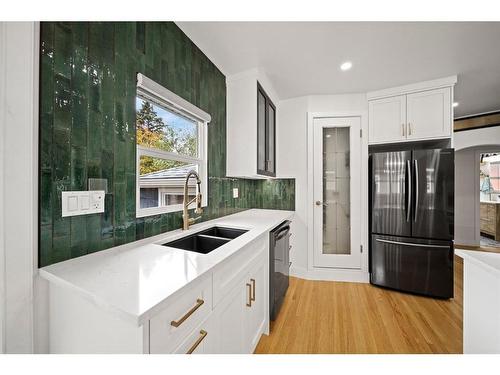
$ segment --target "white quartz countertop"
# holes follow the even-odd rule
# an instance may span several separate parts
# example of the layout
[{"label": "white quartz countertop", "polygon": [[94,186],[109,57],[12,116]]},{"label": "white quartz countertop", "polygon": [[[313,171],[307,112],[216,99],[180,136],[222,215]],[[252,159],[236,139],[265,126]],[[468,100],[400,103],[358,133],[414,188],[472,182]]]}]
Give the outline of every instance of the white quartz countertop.
[{"label": "white quartz countertop", "polygon": [[500,253],[495,253],[480,251],[473,251],[467,250],[455,249],[455,254],[465,260],[470,261],[478,265],[495,274],[500,278]]},{"label": "white quartz countertop", "polygon": [[[178,293],[191,282],[208,272],[215,266],[235,253],[247,244],[284,221],[292,218],[294,211],[253,209],[194,225],[187,231],[177,230],[55,264],[39,269],[40,276],[50,282],[75,291],[102,308],[116,313],[135,324],[141,325],[157,312],[168,305],[168,299]],[[207,254],[186,251],[160,245],[167,242],[216,225],[245,229],[247,232]]]}]

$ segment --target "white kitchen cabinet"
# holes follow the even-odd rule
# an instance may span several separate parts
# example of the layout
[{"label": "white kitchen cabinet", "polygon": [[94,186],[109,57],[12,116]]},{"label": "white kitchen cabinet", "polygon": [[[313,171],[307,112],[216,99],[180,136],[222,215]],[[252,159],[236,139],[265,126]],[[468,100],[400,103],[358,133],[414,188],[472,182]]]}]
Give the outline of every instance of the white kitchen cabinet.
[{"label": "white kitchen cabinet", "polygon": [[453,86],[456,82],[456,76],[446,78],[372,92],[367,94],[369,113],[369,144],[375,144],[396,143],[410,141],[420,141],[451,138],[453,134]]},{"label": "white kitchen cabinet", "polygon": [[416,140],[434,138],[450,137],[452,132],[452,116],[451,87],[444,88],[413,93],[407,95],[407,123],[408,129],[407,140]]},{"label": "white kitchen cabinet", "polygon": [[91,301],[70,290],[51,283],[50,298],[50,353],[147,353],[154,354],[185,353],[193,354],[212,353],[252,353],[259,341],[262,334],[267,331],[269,322],[268,246],[270,232],[266,232],[241,247],[238,252],[217,265],[213,269],[189,283],[178,293],[169,300],[165,307],[156,309],[144,323],[139,325],[123,319],[113,311],[99,307]]},{"label": "white kitchen cabinet", "polygon": [[[45,267],[39,270],[41,277],[48,281],[49,353],[147,353],[154,354],[177,353],[252,353],[262,334],[269,333],[269,231],[285,220],[291,220],[293,213],[289,211],[267,210],[250,210],[196,225],[187,232],[176,231],[159,235],[144,242],[133,243]],[[214,226],[244,228],[248,231],[209,254],[203,254],[162,246],[167,242],[198,233]]]},{"label": "white kitchen cabinet", "polygon": [[403,140],[405,136],[406,126],[406,95],[399,95],[396,96],[369,101],[369,138],[371,143],[397,142]]},{"label": "white kitchen cabinet", "polygon": [[212,276],[211,274],[192,283],[189,288],[177,298],[174,303],[157,314],[149,320],[150,328],[150,353],[164,354],[170,353],[194,330],[196,331],[195,327],[208,318],[212,310]]},{"label": "white kitchen cabinet", "polygon": [[276,164],[276,153],[280,151],[276,149],[276,122],[279,100],[277,95],[265,73],[258,69],[252,69],[226,78],[227,98],[226,144],[226,170],[227,176],[234,177],[255,178],[277,177],[279,168]]},{"label": "white kitchen cabinet", "polygon": [[463,354],[500,354],[500,254],[456,249],[455,254],[463,259]]},{"label": "white kitchen cabinet", "polygon": [[268,311],[268,284],[267,273],[268,269],[267,264],[268,258],[265,252],[261,252],[258,257],[247,264],[242,279],[241,277],[235,285],[231,293],[224,298],[216,307],[213,314],[217,323],[216,333],[217,337],[217,353],[253,353],[268,322],[269,315]]},{"label": "white kitchen cabinet", "polygon": [[217,353],[217,338],[215,328],[215,322],[212,315],[206,320],[190,333],[183,343],[173,351],[173,354],[213,354]]}]

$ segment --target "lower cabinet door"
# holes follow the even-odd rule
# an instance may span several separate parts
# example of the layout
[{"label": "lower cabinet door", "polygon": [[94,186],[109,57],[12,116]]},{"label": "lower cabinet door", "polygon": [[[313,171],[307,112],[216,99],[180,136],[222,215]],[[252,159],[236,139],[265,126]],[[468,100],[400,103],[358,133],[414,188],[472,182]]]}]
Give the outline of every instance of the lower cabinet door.
[{"label": "lower cabinet door", "polygon": [[215,323],[216,336],[214,343],[214,352],[222,354],[241,354],[248,353],[245,343],[244,331],[245,321],[245,312],[246,305],[250,300],[250,291],[245,288],[243,283],[241,283],[219,303],[213,313],[213,319]]},{"label": "lower cabinet door", "polygon": [[246,282],[252,287],[248,288],[251,290],[250,306],[245,305],[245,337],[246,353],[253,353],[257,345],[264,330],[265,325],[267,321],[268,313],[268,293],[266,292],[267,280],[267,268],[265,262],[266,258],[262,256],[262,260],[257,263],[250,271]]}]

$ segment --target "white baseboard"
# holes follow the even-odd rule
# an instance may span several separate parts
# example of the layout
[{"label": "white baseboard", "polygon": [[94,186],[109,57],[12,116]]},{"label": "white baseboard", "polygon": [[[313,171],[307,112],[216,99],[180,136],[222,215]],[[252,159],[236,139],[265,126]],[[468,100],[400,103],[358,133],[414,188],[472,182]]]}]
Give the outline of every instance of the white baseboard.
[{"label": "white baseboard", "polygon": [[369,283],[369,273],[363,270],[347,269],[321,268],[316,268],[309,270],[304,268],[291,266],[290,271],[290,276],[296,277],[308,280],[333,281],[350,282]]}]

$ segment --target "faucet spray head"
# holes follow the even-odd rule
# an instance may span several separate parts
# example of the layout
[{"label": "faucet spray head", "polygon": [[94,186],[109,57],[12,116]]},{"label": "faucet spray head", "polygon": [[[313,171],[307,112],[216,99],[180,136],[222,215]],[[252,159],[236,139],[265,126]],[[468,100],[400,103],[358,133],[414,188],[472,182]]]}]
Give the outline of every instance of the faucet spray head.
[{"label": "faucet spray head", "polygon": [[197,206],[195,210],[196,215],[197,214],[201,214],[203,211],[202,206],[201,208],[202,202],[202,197],[201,193],[198,193],[197,196],[196,203],[197,201]]}]

